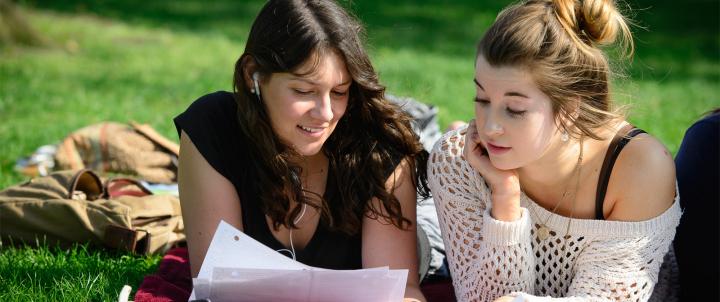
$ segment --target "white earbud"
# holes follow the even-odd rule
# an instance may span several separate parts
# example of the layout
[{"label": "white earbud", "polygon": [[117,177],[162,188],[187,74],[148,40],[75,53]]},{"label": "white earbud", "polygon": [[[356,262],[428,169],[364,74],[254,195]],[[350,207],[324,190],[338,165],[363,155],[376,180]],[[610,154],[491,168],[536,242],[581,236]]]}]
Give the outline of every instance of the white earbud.
[{"label": "white earbud", "polygon": [[259,101],[260,99],[261,101],[261,94],[259,89],[258,78],[258,72],[254,72],[252,75],[253,85],[254,83],[254,87],[255,88],[251,89],[251,92],[255,93]]}]

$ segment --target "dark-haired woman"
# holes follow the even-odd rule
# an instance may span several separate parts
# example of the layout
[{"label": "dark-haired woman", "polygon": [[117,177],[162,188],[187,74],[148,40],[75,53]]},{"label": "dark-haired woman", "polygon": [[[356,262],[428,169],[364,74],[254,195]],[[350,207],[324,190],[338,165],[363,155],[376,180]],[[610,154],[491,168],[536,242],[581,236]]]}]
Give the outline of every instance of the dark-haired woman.
[{"label": "dark-haired woman", "polygon": [[[611,0],[529,0],[512,5],[501,12],[479,43],[475,67],[475,118],[465,129],[448,133],[436,145],[430,157],[429,176],[456,293],[460,301],[619,301],[648,301],[654,292],[668,294],[658,277],[661,265],[673,239],[680,215],[673,160],[666,148],[656,139],[630,124],[613,108],[609,91],[610,77],[608,58],[598,46],[613,43],[620,34],[631,44],[631,36],[626,22]],[[658,301],[673,301],[671,296],[656,296]]]},{"label": "dark-haired woman", "polygon": [[331,0],[271,0],[262,9],[253,24],[245,49],[235,65],[234,92],[217,92],[201,97],[175,119],[181,142],[179,177],[180,195],[193,276],[197,275],[215,229],[221,218],[260,242],[305,264],[332,269],[354,269],[384,266],[409,270],[405,296],[411,300],[424,300],[419,288],[416,246],[416,187],[425,188],[425,163],[427,155],[411,129],[409,119],[384,99],[384,91],[362,45],[362,26],[341,7]]}]

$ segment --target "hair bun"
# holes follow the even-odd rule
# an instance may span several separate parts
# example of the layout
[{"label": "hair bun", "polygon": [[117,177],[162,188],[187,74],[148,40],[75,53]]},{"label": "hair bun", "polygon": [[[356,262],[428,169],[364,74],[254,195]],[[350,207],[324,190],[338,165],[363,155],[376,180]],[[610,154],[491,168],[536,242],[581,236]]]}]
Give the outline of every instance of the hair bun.
[{"label": "hair bun", "polygon": [[581,40],[588,41],[594,44],[604,45],[611,44],[617,41],[619,36],[625,49],[629,48],[632,53],[632,39],[628,24],[625,18],[617,9],[613,0],[552,0],[558,19],[569,32],[581,38]]}]

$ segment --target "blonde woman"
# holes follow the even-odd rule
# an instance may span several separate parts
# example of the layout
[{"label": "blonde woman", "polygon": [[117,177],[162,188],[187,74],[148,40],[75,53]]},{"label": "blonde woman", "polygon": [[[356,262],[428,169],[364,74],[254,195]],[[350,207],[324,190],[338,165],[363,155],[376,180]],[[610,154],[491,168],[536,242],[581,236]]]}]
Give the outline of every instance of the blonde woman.
[{"label": "blonde woman", "polygon": [[[474,80],[476,88],[475,117],[465,129],[449,132],[434,146],[428,169],[430,184],[435,199],[456,295],[460,301],[648,301],[654,290],[665,293],[665,285],[658,284],[658,272],[672,240],[680,217],[673,160],[666,148],[656,139],[631,125],[613,109],[609,91],[610,73],[608,59],[599,46],[620,41],[627,53],[632,54],[632,38],[626,22],[612,1],[532,0],[509,6],[504,9],[479,43]],[[669,297],[655,296],[666,301]]]}]

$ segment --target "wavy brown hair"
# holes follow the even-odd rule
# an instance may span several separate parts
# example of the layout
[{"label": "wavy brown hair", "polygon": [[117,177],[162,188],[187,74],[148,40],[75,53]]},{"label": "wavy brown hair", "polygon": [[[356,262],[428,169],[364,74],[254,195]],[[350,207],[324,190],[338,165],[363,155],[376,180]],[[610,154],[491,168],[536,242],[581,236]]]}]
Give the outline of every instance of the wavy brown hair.
[{"label": "wavy brown hair", "polygon": [[[400,228],[407,228],[412,221],[402,215],[400,203],[391,191],[385,187],[388,176],[401,161],[406,160],[413,173],[413,182],[422,196],[427,196],[426,169],[427,153],[412,130],[409,117],[384,99],[385,87],[379,84],[378,77],[363,46],[364,31],[360,23],[341,6],[331,0],[271,0],[262,8],[251,29],[244,52],[235,64],[234,89],[238,109],[237,116],[242,133],[248,140],[248,147],[253,159],[247,162],[254,179],[251,185],[259,200],[264,213],[271,218],[276,229],[281,225],[291,228],[296,228],[292,218],[297,217],[301,207],[290,208],[291,199],[318,208],[322,219],[331,229],[352,235],[359,232],[363,217],[381,218]],[[298,75],[299,68],[309,61],[316,68],[323,57],[332,52],[343,58],[353,80],[350,89],[348,107],[334,131],[325,143],[322,150],[329,160],[337,189],[331,205],[319,194],[304,196],[299,177],[301,171],[296,164],[299,155],[273,132],[265,105],[252,94],[245,81],[247,62],[253,59],[261,80],[266,79],[274,73],[292,73]],[[374,197],[380,201],[382,208],[375,208],[370,201]]]}]

